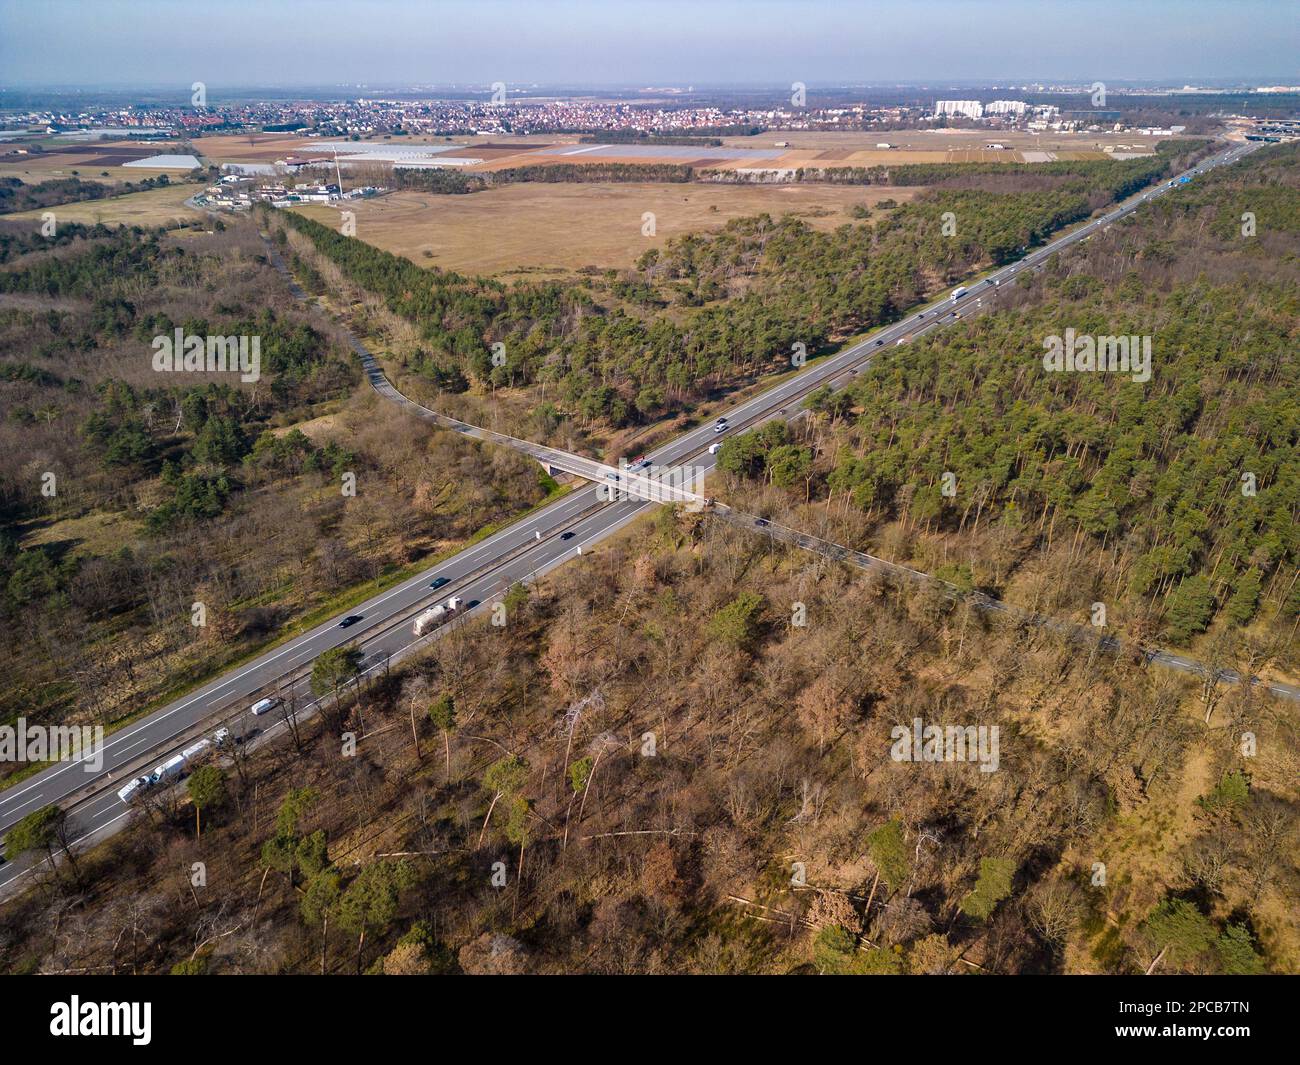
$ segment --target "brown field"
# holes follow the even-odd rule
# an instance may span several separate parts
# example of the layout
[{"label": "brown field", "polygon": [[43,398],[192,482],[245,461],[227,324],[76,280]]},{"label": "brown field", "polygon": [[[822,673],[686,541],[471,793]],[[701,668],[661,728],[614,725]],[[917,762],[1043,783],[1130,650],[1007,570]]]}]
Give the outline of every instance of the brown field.
[{"label": "brown field", "polygon": [[[1102,147],[1122,144],[1140,154],[1155,150],[1152,138],[1120,133],[1033,133],[980,130],[926,130],[858,133],[817,132],[801,133],[768,132],[760,135],[721,138],[724,144],[737,150],[735,159],[700,158],[690,145],[682,145],[677,153],[653,157],[616,154],[617,147],[607,154],[558,155],[547,152],[557,146],[579,142],[578,134],[439,138],[376,137],[356,143],[377,147],[425,144],[455,145],[451,155],[481,158],[481,163],[465,168],[469,171],[495,171],[531,165],[602,163],[694,165],[703,169],[772,169],[866,167],[898,163],[1021,162],[1104,157]],[[303,155],[311,140],[279,133],[269,134],[209,136],[194,142],[194,148],[214,163],[267,163],[293,155]],[[790,149],[781,156],[761,159],[746,158],[746,150],[771,148],[778,142],[788,142]],[[985,150],[985,143],[1007,144],[1007,150]],[[882,141],[898,146],[886,151],[875,147]],[[1042,153],[1026,159],[1024,151]]]},{"label": "brown field", "polygon": [[[627,268],[649,247],[661,246],[669,237],[722,227],[729,219],[763,213],[800,215],[819,228],[828,229],[852,221],[850,207],[890,198],[900,202],[911,198],[917,190],[886,187],[768,186],[729,186],[656,184],[538,184],[527,183],[460,196],[442,196],[407,191],[349,205],[356,213],[357,237],[425,266],[505,277],[551,272],[568,273],[580,267]],[[323,205],[309,205],[294,209],[329,226],[338,226],[339,210]],[[641,236],[642,214],[647,211],[655,214],[656,236]]]},{"label": "brown field", "polygon": [[[191,144],[204,157],[214,163],[271,163],[280,158],[312,154],[305,150],[315,142],[311,139],[279,133],[206,136],[195,140]],[[523,137],[491,136],[478,140],[472,137],[441,138],[437,137],[379,137],[358,141],[356,145],[376,148],[428,144],[463,146],[463,151],[455,151],[450,154],[482,156],[488,158],[515,156],[562,143],[577,141],[576,135],[543,136],[531,135]]]},{"label": "brown field", "polygon": [[810,150],[825,151],[831,150],[854,151],[874,150],[877,143],[889,143],[897,146],[898,151],[917,151],[982,150],[985,143],[1002,143],[1010,149],[1073,150],[1099,151],[1106,145],[1124,144],[1128,145],[1141,144],[1153,151],[1156,139],[1135,133],[1081,133],[1048,131],[1038,134],[1025,131],[954,129],[934,130],[904,130],[869,132],[794,132],[772,131],[753,136],[732,136],[721,138],[724,144],[731,147],[768,148],[781,141],[788,142],[792,151]]},{"label": "brown field", "polygon": [[111,198],[66,204],[55,207],[14,213],[2,216],[6,220],[39,220],[45,211],[54,211],[59,222],[73,222],[91,225],[101,222],[107,225],[124,224],[135,224],[148,226],[163,225],[174,220],[189,221],[199,213],[183,205],[184,201],[200,189],[195,185],[179,184]]},{"label": "brown field", "polygon": [[299,154],[304,144],[311,143],[301,138],[278,133],[205,136],[195,139],[191,143],[196,152],[211,163],[270,163],[279,158]]},{"label": "brown field", "polygon": [[179,153],[182,149],[167,145],[129,146],[88,143],[75,145],[47,146],[42,154],[20,155],[13,149],[0,145],[0,177],[15,177],[27,184],[34,184],[52,179],[78,177],[83,180],[118,183],[135,182],[165,174],[172,178],[183,176],[185,172],[172,169],[125,167],[122,163],[154,155]]}]

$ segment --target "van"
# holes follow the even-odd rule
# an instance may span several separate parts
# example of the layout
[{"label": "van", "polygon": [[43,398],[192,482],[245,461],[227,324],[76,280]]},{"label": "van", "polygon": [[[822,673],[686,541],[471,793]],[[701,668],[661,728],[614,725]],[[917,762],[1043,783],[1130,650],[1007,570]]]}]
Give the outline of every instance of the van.
[{"label": "van", "polygon": [[710,445],[708,449],[708,454],[716,454],[720,451],[721,447],[721,443],[715,443]]},{"label": "van", "polygon": [[249,712],[255,716],[259,716],[267,713],[274,709],[281,704],[282,700],[277,697],[268,697],[260,700],[255,703],[249,708]]},{"label": "van", "polygon": [[143,776],[134,779],[116,793],[120,800],[124,803],[129,805],[139,798],[142,792],[152,785],[151,777]]}]

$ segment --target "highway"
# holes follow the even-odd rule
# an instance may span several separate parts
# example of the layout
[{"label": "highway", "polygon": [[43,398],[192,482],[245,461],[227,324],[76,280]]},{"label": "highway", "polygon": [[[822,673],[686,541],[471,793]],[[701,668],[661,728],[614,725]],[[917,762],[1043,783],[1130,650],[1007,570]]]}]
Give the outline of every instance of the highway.
[{"label": "highway", "polygon": [[[116,790],[141,771],[147,771],[206,722],[210,728],[241,715],[253,700],[272,692],[298,695],[300,707],[310,701],[305,677],[294,680],[324,650],[352,642],[361,648],[369,669],[378,668],[431,637],[414,638],[409,619],[421,608],[455,594],[476,605],[468,614],[487,612],[513,581],[531,581],[579,555],[586,547],[614,534],[654,504],[636,499],[602,502],[596,485],[588,485],[533,513],[429,569],[349,610],[361,619],[345,629],[335,617],[105,738],[102,771],[91,772],[82,760],[54,765],[0,793],[0,836],[24,816],[50,803],[71,803],[72,839],[86,844],[119,828],[132,813],[116,796]],[[797,418],[801,399],[826,382],[841,387],[869,365],[874,353],[954,321],[952,315],[972,309],[1001,283],[1131,213],[1147,201],[1174,190],[1165,183],[1148,188],[1103,215],[969,285],[970,291],[960,299],[945,298],[829,357],[813,362],[778,384],[725,410],[728,433],[716,434],[712,423],[701,425],[647,455],[656,468],[689,463],[707,473],[715,463],[706,448],[726,436],[774,418]],[[1233,162],[1258,146],[1246,143],[1197,164],[1194,173]],[[362,345],[352,340],[373,387],[394,390]],[[28,862],[0,864],[0,894],[24,875]],[[449,420],[396,394],[419,415],[446,424]],[[269,716],[246,721],[246,727],[268,723]],[[442,577],[448,582],[435,592],[429,584]],[[484,432],[465,425],[460,431],[478,435]],[[540,446],[517,440],[530,452]]]}]

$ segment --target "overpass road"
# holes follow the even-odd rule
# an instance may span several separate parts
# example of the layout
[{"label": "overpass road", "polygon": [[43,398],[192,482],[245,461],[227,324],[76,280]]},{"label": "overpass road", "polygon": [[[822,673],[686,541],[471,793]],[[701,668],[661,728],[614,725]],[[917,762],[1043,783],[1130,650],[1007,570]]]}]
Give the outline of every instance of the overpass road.
[{"label": "overpass road", "polygon": [[[588,485],[530,514],[407,581],[378,594],[347,612],[361,619],[344,629],[338,617],[274,648],[108,736],[102,749],[103,765],[94,771],[84,759],[58,763],[0,792],[0,836],[29,812],[55,802],[68,807],[72,838],[83,846],[120,828],[130,814],[114,793],[132,776],[153,766],[204,728],[247,717],[246,708],[255,699],[275,692],[297,697],[305,707],[310,699],[303,674],[322,651],[348,643],[360,647],[371,670],[408,652],[430,637],[415,638],[408,620],[421,608],[455,593],[474,606],[462,616],[474,616],[490,609],[512,582],[535,580],[603,538],[609,537],[656,504],[632,497],[606,501],[604,486]],[[800,400],[825,383],[840,388],[869,366],[874,352],[909,340],[953,321],[1022,271],[1041,268],[1046,259],[1177,187],[1172,182],[1148,188],[1113,209],[969,285],[970,291],[959,299],[943,299],[837,353],[815,361],[770,388],[725,410],[728,431],[716,434],[713,423],[698,426],[647,455],[656,467],[690,464],[705,474],[715,466],[709,444],[777,417],[791,421],[801,413]],[[420,416],[484,440],[500,436],[431,412],[396,392],[359,339],[351,339],[372,386]],[[559,468],[588,463],[594,480],[613,467],[579,456],[508,438],[497,441],[527,452],[542,461],[560,460]],[[1192,174],[1235,162],[1258,145],[1235,145],[1197,164]],[[0,894],[19,884],[29,867],[24,861],[0,864]],[[429,586],[440,580],[447,582],[436,591]]]}]

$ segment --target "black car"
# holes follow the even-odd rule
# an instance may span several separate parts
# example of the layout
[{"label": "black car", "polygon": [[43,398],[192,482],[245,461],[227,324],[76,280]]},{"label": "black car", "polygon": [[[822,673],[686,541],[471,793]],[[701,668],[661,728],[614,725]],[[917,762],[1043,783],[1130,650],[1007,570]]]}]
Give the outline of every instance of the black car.
[{"label": "black car", "polygon": [[450,582],[448,577],[439,577],[430,583],[430,588],[435,589],[441,588]]},{"label": "black car", "polygon": [[879,339],[878,338],[875,342],[876,347],[877,346],[881,346],[883,344],[883,340]]},{"label": "black car", "polygon": [[564,531],[560,536],[560,540],[566,541],[574,537],[575,533],[571,531]]},{"label": "black car", "polygon": [[759,518],[755,520],[755,525],[758,527],[766,527],[770,525],[770,520],[763,518]]},{"label": "black car", "polygon": [[472,609],[480,605],[481,601],[477,599],[473,599],[468,602],[466,606],[466,610]]},{"label": "black car", "polygon": [[343,628],[348,628],[364,619],[362,615],[349,615],[339,622],[338,627]]}]

